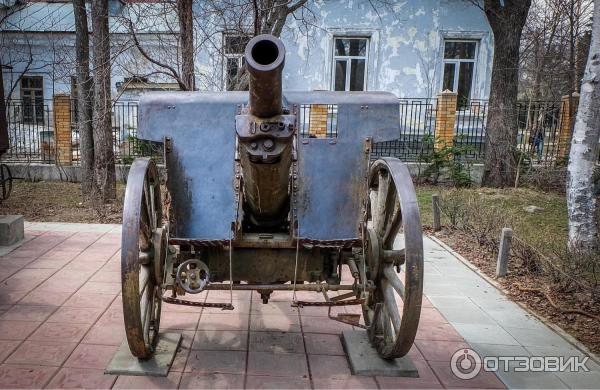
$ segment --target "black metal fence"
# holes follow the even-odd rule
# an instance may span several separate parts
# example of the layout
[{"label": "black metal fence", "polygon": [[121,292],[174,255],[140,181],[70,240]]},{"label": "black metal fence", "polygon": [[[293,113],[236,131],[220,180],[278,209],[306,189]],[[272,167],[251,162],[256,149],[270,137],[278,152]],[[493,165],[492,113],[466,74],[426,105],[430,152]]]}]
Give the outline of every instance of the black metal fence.
[{"label": "black metal fence", "polygon": [[[56,164],[57,150],[53,106],[51,101],[37,102],[33,104],[18,100],[7,101],[7,117],[10,148],[2,158],[7,161]],[[162,144],[143,140],[137,139],[138,113],[138,101],[118,101],[113,104],[112,119],[113,147],[117,163],[130,164],[135,157],[151,156],[162,160]],[[71,100],[71,149],[71,164],[79,164],[80,152],[79,132],[77,126],[77,106],[75,100]]]},{"label": "black metal fence", "polygon": [[[569,141],[568,136],[561,133],[570,126],[566,122],[570,116],[565,113],[567,106],[565,102],[538,101],[518,101],[517,106],[518,125],[517,132],[517,149],[534,163],[553,163],[566,157]],[[376,144],[373,151],[373,157],[388,156],[396,157],[404,161],[420,161],[433,154],[437,132],[438,98],[430,99],[400,99],[400,131],[396,140]],[[488,101],[472,99],[455,112],[453,146],[460,148],[460,157],[473,161],[482,161],[485,155],[485,138],[488,115]],[[576,114],[571,113],[570,117]]]},{"label": "black metal fence", "polygon": [[6,110],[10,148],[3,158],[7,160],[50,163],[54,161],[55,151],[53,120],[53,116],[51,111],[49,102],[43,101],[38,101],[34,103],[13,100],[6,103]]},{"label": "black metal fence", "polygon": [[[44,163],[55,163],[57,154],[52,106],[50,101],[39,101],[28,104],[18,100],[12,100],[7,103],[7,115],[10,145],[9,151],[3,156],[3,160]],[[564,103],[558,102],[518,102],[517,107],[518,118],[517,147],[534,162],[551,163],[565,155],[565,139],[561,137],[561,129],[564,129]],[[433,153],[436,136],[436,118],[438,114],[438,98],[408,98],[399,100],[400,118],[400,131],[396,140],[376,144],[373,150],[373,157],[392,156],[407,161],[419,161]],[[117,162],[127,164],[139,156],[152,156],[162,160],[162,144],[137,139],[138,113],[138,101],[118,101],[113,104],[112,124],[114,151]],[[453,145],[462,149],[461,157],[474,161],[481,161],[485,153],[485,138],[488,109],[488,102],[484,100],[472,100],[455,112]],[[321,136],[337,137],[337,105],[302,105],[300,111],[300,132],[303,137]],[[71,101],[71,142],[72,164],[78,164],[80,156],[79,145],[79,134],[76,124],[77,113],[75,101]]]}]

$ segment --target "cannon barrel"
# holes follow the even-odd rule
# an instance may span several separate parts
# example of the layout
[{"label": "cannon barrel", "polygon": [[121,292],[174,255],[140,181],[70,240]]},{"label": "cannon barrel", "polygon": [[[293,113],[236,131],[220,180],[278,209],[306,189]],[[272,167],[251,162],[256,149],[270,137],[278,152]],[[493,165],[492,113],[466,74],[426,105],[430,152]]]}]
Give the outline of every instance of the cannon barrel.
[{"label": "cannon barrel", "polygon": [[239,144],[239,154],[243,179],[245,220],[254,226],[275,228],[285,223],[289,207],[289,198],[288,187],[293,148],[293,137],[295,133],[296,123],[295,115],[291,114],[288,107],[283,108],[282,81],[282,73],[285,56],[285,47],[279,39],[270,35],[259,35],[248,42],[245,51],[246,64],[249,77],[249,99],[247,109],[236,117],[236,126]]},{"label": "cannon barrel", "polygon": [[247,70],[249,74],[249,108],[250,114],[262,118],[272,117],[282,113],[282,71],[284,66],[285,56],[285,48],[281,40],[271,35],[258,35],[249,41],[245,50],[245,55]]}]

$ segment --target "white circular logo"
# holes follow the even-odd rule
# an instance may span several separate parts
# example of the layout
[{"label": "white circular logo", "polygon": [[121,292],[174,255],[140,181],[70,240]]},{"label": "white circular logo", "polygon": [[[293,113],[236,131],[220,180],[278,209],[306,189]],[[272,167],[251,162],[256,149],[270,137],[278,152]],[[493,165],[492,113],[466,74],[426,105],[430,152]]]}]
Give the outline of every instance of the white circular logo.
[{"label": "white circular logo", "polygon": [[482,360],[478,353],[469,348],[461,349],[455,352],[452,357],[450,363],[453,374],[457,377],[464,380],[471,379],[478,375],[482,368]]}]

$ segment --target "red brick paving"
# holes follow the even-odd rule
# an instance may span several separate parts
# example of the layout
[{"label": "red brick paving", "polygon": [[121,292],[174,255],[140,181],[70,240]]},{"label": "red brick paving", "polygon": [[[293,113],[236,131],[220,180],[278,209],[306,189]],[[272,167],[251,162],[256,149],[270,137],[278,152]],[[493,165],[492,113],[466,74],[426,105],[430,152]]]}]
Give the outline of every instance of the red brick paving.
[{"label": "red brick paving", "polygon": [[[241,291],[234,292],[234,311],[164,305],[160,328],[181,331],[183,340],[168,378],[160,378],[104,375],[103,371],[124,337],[120,292],[120,235],[96,233],[27,232],[33,239],[0,260],[0,388],[253,388],[268,389],[291,388],[454,388],[458,387],[501,388],[503,384],[492,374],[484,372],[471,381],[460,381],[451,374],[449,362],[452,353],[466,345],[460,335],[425,298],[423,304],[422,321],[415,345],[409,354],[419,370],[420,378],[361,377],[351,375],[339,336],[341,331],[351,326],[327,320],[327,309],[314,307],[299,310],[290,306],[291,293],[275,292],[269,305],[262,305],[259,295]],[[194,300],[230,301],[229,291],[218,291],[193,296]],[[298,299],[319,300],[317,294],[299,292]],[[350,307],[346,311],[356,313],[361,311]]]}]

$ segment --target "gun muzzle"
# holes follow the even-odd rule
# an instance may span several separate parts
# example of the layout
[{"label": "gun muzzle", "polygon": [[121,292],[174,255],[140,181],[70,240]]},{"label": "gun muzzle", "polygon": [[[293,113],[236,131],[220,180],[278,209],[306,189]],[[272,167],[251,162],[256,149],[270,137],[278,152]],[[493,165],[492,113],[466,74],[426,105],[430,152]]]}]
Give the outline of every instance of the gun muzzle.
[{"label": "gun muzzle", "polygon": [[282,113],[282,71],[284,66],[285,56],[285,48],[281,40],[271,35],[258,35],[249,41],[245,50],[245,55],[247,70],[249,74],[249,113],[257,117],[264,118],[272,117]]}]

